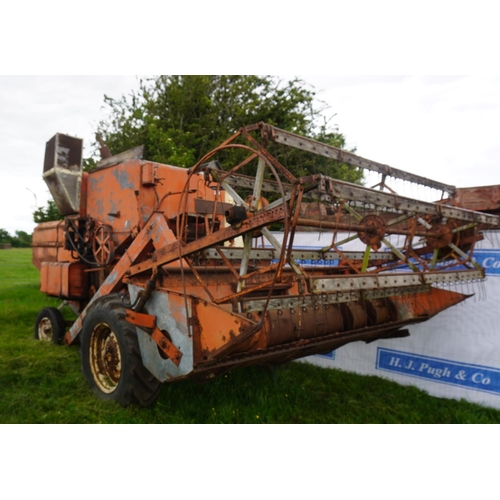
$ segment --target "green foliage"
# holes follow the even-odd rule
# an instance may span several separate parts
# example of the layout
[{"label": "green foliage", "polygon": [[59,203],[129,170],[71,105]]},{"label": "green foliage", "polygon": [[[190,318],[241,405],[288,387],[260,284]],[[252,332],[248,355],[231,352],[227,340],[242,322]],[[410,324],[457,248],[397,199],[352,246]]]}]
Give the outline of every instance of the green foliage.
[{"label": "green foliage", "polygon": [[84,172],[88,172],[95,168],[97,164],[97,162],[95,158],[84,158],[83,161],[83,170]]},{"label": "green foliage", "polygon": [[15,231],[15,236],[11,236],[5,229],[0,229],[0,244],[11,244],[15,248],[31,247],[32,236],[27,233],[23,231]]},{"label": "green foliage", "polygon": [[[139,90],[119,99],[104,96],[105,103],[108,107],[109,117],[99,124],[98,131],[114,154],[145,144],[145,159],[183,167],[190,167],[206,154],[219,145],[241,127],[262,121],[293,132],[324,140],[330,144],[341,148],[345,147],[345,138],[337,129],[328,126],[323,113],[326,109],[316,101],[314,91],[309,89],[302,80],[295,79],[285,83],[271,76],[239,75],[193,75],[189,76],[166,75],[141,81]],[[286,152],[277,145],[272,153],[297,176],[320,172],[356,182],[361,181],[362,175],[357,169],[323,158],[316,157],[312,165],[310,156],[298,151]],[[242,155],[238,152],[224,158],[233,166]],[[318,126],[319,120],[323,120],[323,126]],[[95,144],[96,155],[99,147]]]},{"label": "green foliage", "polygon": [[[123,407],[98,400],[88,387],[81,372],[78,347],[59,346],[34,340],[33,331],[36,316],[43,307],[59,305],[59,300],[45,297],[39,290],[39,273],[31,264],[31,251],[27,249],[0,251],[0,320],[2,327],[0,334],[0,423],[322,423],[500,423],[500,411],[466,402],[435,398],[413,387],[399,385],[386,380],[317,367],[303,363],[290,363],[273,371],[258,367],[242,368],[205,383],[187,381],[163,385],[157,404],[150,408]],[[75,318],[66,309],[67,319]]]},{"label": "green foliage", "polygon": [[48,200],[46,207],[41,207],[37,208],[33,214],[33,218],[34,222],[39,223],[60,220],[63,218],[59,212],[58,208],[53,200]]},{"label": "green foliage", "polygon": [[32,239],[32,235],[29,234],[24,231],[16,230],[15,232],[15,236],[12,241],[12,245],[15,247],[30,247],[31,245]]},{"label": "green foliage", "polygon": [[0,229],[0,243],[11,243],[11,240],[12,238],[6,229]]}]

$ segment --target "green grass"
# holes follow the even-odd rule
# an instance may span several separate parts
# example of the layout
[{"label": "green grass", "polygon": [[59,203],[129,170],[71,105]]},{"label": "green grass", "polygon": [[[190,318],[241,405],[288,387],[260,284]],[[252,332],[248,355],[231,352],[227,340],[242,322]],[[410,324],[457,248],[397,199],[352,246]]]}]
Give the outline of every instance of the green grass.
[{"label": "green grass", "polygon": [[81,372],[78,347],[57,346],[33,340],[33,326],[37,313],[42,307],[58,305],[58,301],[44,296],[38,291],[39,274],[31,264],[31,251],[23,249],[0,250],[0,401],[0,423],[500,423],[500,412],[463,401],[434,398],[415,388],[400,385],[375,377],[367,377],[335,370],[329,370],[301,363],[292,363],[272,371],[259,367],[240,369],[206,383],[188,381],[164,385],[157,403],[153,408],[127,408],[98,400],[88,387]]}]

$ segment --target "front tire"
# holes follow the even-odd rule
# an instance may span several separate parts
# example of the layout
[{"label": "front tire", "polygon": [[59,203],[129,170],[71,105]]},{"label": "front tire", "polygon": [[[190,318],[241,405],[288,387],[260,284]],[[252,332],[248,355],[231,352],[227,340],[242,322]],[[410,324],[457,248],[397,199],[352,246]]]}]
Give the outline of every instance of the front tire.
[{"label": "front tire", "polygon": [[35,339],[56,344],[61,344],[65,333],[65,322],[61,312],[57,309],[53,307],[48,307],[41,310],[37,316],[34,329],[34,337]]},{"label": "front tire", "polygon": [[155,402],[158,396],[161,384],[143,365],[135,329],[132,325],[125,320],[125,309],[121,303],[119,296],[114,294],[97,300],[85,318],[81,335],[81,348],[82,370],[91,388],[102,399],[116,401],[123,406],[134,405],[149,406]]}]

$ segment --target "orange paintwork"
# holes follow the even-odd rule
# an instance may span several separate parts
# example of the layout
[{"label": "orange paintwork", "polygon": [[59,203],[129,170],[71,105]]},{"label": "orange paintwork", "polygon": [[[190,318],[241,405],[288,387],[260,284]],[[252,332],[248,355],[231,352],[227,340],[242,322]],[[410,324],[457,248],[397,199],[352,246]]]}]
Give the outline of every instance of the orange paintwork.
[{"label": "orange paintwork", "polygon": [[[394,250],[393,259],[384,260],[385,255],[371,258],[372,251],[343,253],[334,243],[338,231],[357,230],[360,241],[376,249],[390,231],[384,219],[377,215],[355,216],[361,194],[370,190],[316,175],[297,179],[278,163],[248,135],[249,128],[245,133],[249,145],[239,145],[257,165],[257,190],[249,177],[237,172],[244,161],[230,172],[219,170],[205,157],[191,170],[136,159],[120,162],[116,156],[82,177],[80,211],[66,215],[66,220],[38,225],[34,235],[34,263],[41,271],[41,290],[47,294],[78,302],[79,316],[65,336],[65,344],[70,345],[76,342],[92,303],[112,293],[120,293],[127,311],[126,320],[135,326],[144,365],[160,380],[180,378],[227,363],[237,365],[250,358],[265,357],[267,361],[283,361],[337,347],[349,341],[380,338],[410,324],[420,322],[465,299],[465,295],[430,287],[428,293],[419,273],[385,274],[402,280],[386,286],[365,271],[376,274],[408,262],[409,251]],[[331,230],[335,235],[331,245],[319,255],[299,258],[310,262],[323,259],[325,252],[337,252],[328,265],[298,265],[292,256],[293,235],[298,225]],[[300,216],[303,192],[318,188],[311,199],[330,199],[337,214],[331,221]],[[247,253],[256,235],[264,235],[275,249],[261,259],[257,249]],[[279,227],[288,243],[283,252],[264,228]],[[389,194],[376,192],[382,207],[400,206]],[[457,279],[479,278],[475,269],[467,269]],[[367,274],[370,285],[349,277]],[[264,189],[272,196],[270,204],[261,197]],[[239,248],[234,255],[224,252],[234,245]],[[222,215],[232,210],[239,215],[234,218]],[[410,199],[406,214],[416,210]],[[410,234],[404,227],[397,226],[397,233]],[[266,164],[273,172],[264,173],[262,165]],[[324,279],[324,290],[315,282]],[[423,271],[429,271],[428,263],[424,261]],[[434,233],[439,224],[433,221]],[[280,196],[288,201],[275,201]],[[227,204],[215,206],[214,201]]]},{"label": "orange paintwork", "polygon": [[404,320],[421,317],[432,317],[445,309],[461,302],[467,298],[467,295],[438,288],[431,288],[429,292],[413,295],[401,297],[393,297],[391,300],[397,307],[398,320]]},{"label": "orange paintwork", "polygon": [[[178,241],[174,232],[179,211],[195,216],[194,199],[199,198],[211,201],[215,199],[213,190],[206,186],[201,175],[193,175],[189,182],[187,202],[181,206],[180,201],[188,177],[185,169],[134,160],[94,171],[87,175],[82,185],[87,192],[84,215],[99,223],[111,227],[116,248],[131,238],[129,246],[123,250],[111,272],[90,300],[89,304],[98,298],[117,291],[127,282],[143,288],[155,263],[154,253],[143,272],[138,264],[145,262],[145,251],[157,250],[159,263],[166,270],[159,278],[156,290],[169,294],[171,307],[169,313],[180,323],[187,322],[186,300],[192,304],[192,314],[195,350],[195,364],[229,353],[263,349],[288,343],[363,328],[367,325],[368,318],[363,305],[357,302],[326,308],[301,308],[297,311],[270,311],[259,326],[259,317],[255,314],[244,316],[233,312],[230,304],[214,304],[236,293],[234,270],[217,270],[217,265],[206,265],[198,277],[184,260],[181,268],[179,259],[164,258],[161,254],[169,251],[176,258]],[[43,245],[43,258],[46,262],[42,267],[42,290],[51,295],[72,299],[61,270],[70,270],[69,263],[74,260],[70,252],[63,249],[64,225],[59,222],[44,226],[38,232],[36,241]],[[432,315],[462,300],[464,295],[434,289],[428,294],[392,299],[398,311],[398,321]],[[178,364],[181,354],[158,328],[148,323],[147,327],[152,329],[152,336],[164,353]],[[260,298],[266,298],[269,284],[274,278],[274,271],[260,274],[260,281],[247,280],[247,288],[253,288]],[[287,269],[282,272],[282,283],[288,283],[288,295],[292,296],[301,294],[293,271]],[[65,343],[72,344],[80,332],[86,314],[84,310],[66,336]],[[388,311],[378,315],[374,325],[390,322]],[[321,275],[322,269],[309,271],[309,276]],[[232,233],[233,229],[227,228],[214,236]],[[268,260],[260,263],[261,270],[270,265]],[[243,225],[253,223],[250,217]],[[138,318],[131,323],[137,324]]]},{"label": "orange paintwork", "polygon": [[[99,298],[114,292],[123,286],[122,281],[127,271],[151,240],[159,245],[167,244],[172,242],[174,238],[172,231],[169,229],[162,215],[156,212],[125,252],[108,277],[93,296],[89,303],[90,304]],[[75,340],[81,330],[86,311],[83,311],[65,336],[65,343],[69,345]]]},{"label": "orange paintwork", "polygon": [[126,320],[132,324],[146,330],[150,330],[152,339],[156,342],[158,346],[166,356],[172,360],[176,366],[178,366],[182,357],[182,353],[174,346],[170,340],[156,325],[156,316],[137,312],[129,309],[126,310]]},{"label": "orange paintwork", "polygon": [[62,220],[43,223],[38,225],[35,229],[32,242],[33,254],[32,262],[38,270],[41,270],[41,266],[43,262],[72,262],[76,260],[71,256],[71,252],[64,249],[64,245],[65,231],[64,233],[65,222]]},{"label": "orange paintwork", "polygon": [[126,313],[126,320],[132,324],[138,326],[142,328],[151,329],[155,328],[156,324],[156,317],[151,315],[137,312],[127,308]]},{"label": "orange paintwork", "polygon": [[88,276],[85,271],[87,266],[84,264],[75,262],[71,263],[67,262],[52,262],[44,261],[41,266],[41,291],[50,295],[75,300],[82,300],[86,298],[88,293]]},{"label": "orange paintwork", "polygon": [[251,328],[255,323],[239,315],[233,314],[229,310],[208,302],[200,301],[196,301],[194,312],[199,328],[199,339],[202,352],[212,352],[218,350],[231,341],[237,340],[244,332],[244,328]]},{"label": "orange paintwork", "polygon": [[[181,198],[181,193],[184,189],[188,177],[186,169],[153,163],[134,160],[111,167],[95,170],[89,174],[87,184],[88,189],[86,215],[102,223],[112,227],[115,240],[117,246],[129,236],[137,233],[144,226],[155,210],[161,211],[167,220],[174,220],[178,217]],[[194,214],[194,200],[196,196],[208,200],[214,200],[214,194],[212,190],[204,185],[202,176],[192,175],[188,189],[193,192],[188,195],[187,214]]]}]

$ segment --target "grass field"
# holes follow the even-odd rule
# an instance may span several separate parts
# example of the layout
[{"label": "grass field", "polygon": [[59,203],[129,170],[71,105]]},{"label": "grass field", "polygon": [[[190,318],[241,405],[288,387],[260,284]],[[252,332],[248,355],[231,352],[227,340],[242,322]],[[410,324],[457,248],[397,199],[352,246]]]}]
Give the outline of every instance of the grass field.
[{"label": "grass field", "polygon": [[151,408],[127,408],[97,400],[88,387],[81,373],[78,347],[57,346],[34,340],[33,326],[38,310],[49,305],[58,306],[58,301],[46,297],[38,291],[39,272],[31,265],[31,250],[27,249],[0,250],[0,393],[0,423],[500,423],[500,412],[465,402],[434,398],[415,388],[402,386],[376,377],[366,377],[334,370],[328,370],[301,363],[292,363],[273,371],[258,367],[237,370],[223,377],[204,383],[186,381],[163,386],[157,404]]}]

